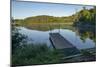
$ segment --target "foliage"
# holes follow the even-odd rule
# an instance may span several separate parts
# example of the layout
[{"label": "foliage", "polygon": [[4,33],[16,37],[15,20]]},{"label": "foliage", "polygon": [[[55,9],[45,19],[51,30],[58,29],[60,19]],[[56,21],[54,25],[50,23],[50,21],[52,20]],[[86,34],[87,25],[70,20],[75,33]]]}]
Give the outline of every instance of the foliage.
[{"label": "foliage", "polygon": [[72,26],[72,24],[77,25],[87,25],[85,24],[90,25],[95,25],[96,23],[96,8],[94,5],[94,8],[88,9],[87,10],[84,6],[83,9],[78,12],[77,12],[74,14],[69,16],[61,17],[57,17],[46,15],[41,15],[37,16],[29,17],[22,19],[14,19],[15,24],[18,25],[31,26],[35,24],[39,24],[43,23],[41,24],[48,23],[68,23],[69,25],[69,22]]},{"label": "foliage", "polygon": [[26,44],[26,46],[25,44],[23,48],[16,49],[18,50],[13,54],[12,59],[12,65],[24,65],[37,64],[45,64],[52,63],[56,63],[60,62],[60,60],[63,55],[56,51],[57,50],[52,50],[49,48],[44,44]]},{"label": "foliage", "polygon": [[12,27],[12,52],[13,54],[16,49],[21,47],[22,43],[25,43],[26,41],[26,36],[23,35],[19,33],[18,29],[13,26]]},{"label": "foliage", "polygon": [[77,17],[77,21],[75,21],[74,25],[95,25],[96,23],[96,7],[89,9],[85,9],[87,8],[83,7],[83,10],[79,11],[76,15],[79,15]]},{"label": "foliage", "polygon": [[41,24],[47,23],[45,24],[50,23],[68,23],[72,24],[73,20],[72,21],[73,17],[72,16],[66,17],[57,17],[44,15],[39,15],[41,16],[28,17],[22,20],[23,19],[16,19],[14,20],[16,24],[26,26],[31,26],[35,24],[40,24],[43,23]]}]

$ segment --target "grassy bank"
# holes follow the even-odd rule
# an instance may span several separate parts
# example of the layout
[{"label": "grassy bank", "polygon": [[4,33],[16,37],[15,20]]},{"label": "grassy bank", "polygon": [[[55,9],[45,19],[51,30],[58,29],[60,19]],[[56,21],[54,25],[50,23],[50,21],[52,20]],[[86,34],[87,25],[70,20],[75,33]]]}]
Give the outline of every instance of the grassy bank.
[{"label": "grassy bank", "polygon": [[12,65],[29,65],[33,64],[31,65],[38,64],[46,64],[55,63],[59,63],[61,58],[64,56],[61,54],[56,50],[52,50],[49,48],[44,44],[40,45],[42,44],[36,44],[38,45],[34,44],[36,45],[30,44],[27,45],[24,45],[23,47],[16,49],[16,50],[12,55]]}]

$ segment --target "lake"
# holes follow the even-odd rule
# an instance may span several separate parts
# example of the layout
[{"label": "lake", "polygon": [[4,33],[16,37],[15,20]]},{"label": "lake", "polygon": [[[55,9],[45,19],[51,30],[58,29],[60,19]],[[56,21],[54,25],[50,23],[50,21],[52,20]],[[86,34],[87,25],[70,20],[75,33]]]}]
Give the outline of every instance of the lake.
[{"label": "lake", "polygon": [[59,33],[66,39],[79,49],[80,49],[94,48],[96,46],[95,43],[95,39],[94,41],[95,37],[95,34],[89,30],[89,31],[84,30],[86,31],[83,30],[85,29],[84,27],[82,31],[80,31],[80,30],[73,27],[68,27],[68,26],[63,28],[63,27],[59,29],[58,27],[50,29],[47,29],[48,26],[44,26],[40,27],[37,28],[35,27],[30,28],[26,27],[17,27],[19,30],[20,28],[19,32],[25,35],[26,37],[27,35],[27,39],[28,43],[37,43],[35,44],[39,43],[37,44],[46,43],[48,47],[52,47],[52,45],[49,40],[49,33]]}]

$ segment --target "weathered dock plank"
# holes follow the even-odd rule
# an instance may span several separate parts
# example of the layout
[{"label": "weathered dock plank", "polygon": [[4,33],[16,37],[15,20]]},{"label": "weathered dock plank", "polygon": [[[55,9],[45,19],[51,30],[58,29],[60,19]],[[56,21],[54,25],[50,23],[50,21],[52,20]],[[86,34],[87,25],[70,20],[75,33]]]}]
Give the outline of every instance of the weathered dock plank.
[{"label": "weathered dock plank", "polygon": [[73,45],[71,43],[58,33],[50,33],[50,41],[51,41],[54,48],[57,49],[66,56],[75,55],[80,53],[80,51]]},{"label": "weathered dock plank", "polygon": [[71,48],[76,47],[71,44],[71,43],[58,33],[50,33],[50,38],[53,44],[56,49],[60,49]]}]

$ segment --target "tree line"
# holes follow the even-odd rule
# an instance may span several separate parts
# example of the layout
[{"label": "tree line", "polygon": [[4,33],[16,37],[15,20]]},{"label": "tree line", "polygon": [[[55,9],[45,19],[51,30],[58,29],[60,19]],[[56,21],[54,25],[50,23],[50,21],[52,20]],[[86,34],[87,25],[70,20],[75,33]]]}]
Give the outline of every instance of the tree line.
[{"label": "tree line", "polygon": [[90,25],[96,25],[96,8],[94,5],[94,7],[90,9],[86,9],[84,6],[83,9],[78,12],[77,12],[74,14],[70,16],[58,17],[51,16],[47,15],[42,15],[30,17],[28,17],[24,19],[11,19],[13,20],[15,24],[22,25],[33,25],[35,22],[35,24],[42,23],[70,23],[74,25],[87,25],[85,24]]}]

